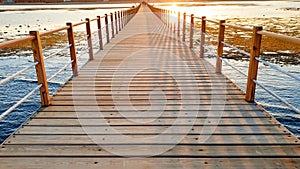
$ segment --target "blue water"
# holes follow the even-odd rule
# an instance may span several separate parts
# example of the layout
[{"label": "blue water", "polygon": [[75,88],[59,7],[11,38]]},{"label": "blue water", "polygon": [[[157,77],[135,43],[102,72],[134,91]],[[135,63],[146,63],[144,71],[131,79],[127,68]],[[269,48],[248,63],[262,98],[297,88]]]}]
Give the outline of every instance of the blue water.
[{"label": "blue water", "polygon": [[[3,85],[0,85],[0,113],[4,112],[37,86],[36,74],[34,67],[23,74]],[[38,91],[24,103],[20,105],[17,109],[0,121],[0,142],[1,142],[19,127],[23,123],[35,113],[40,107],[40,102],[39,91]],[[21,69],[26,67],[32,62],[33,58],[32,56],[23,57],[25,56],[11,56],[9,57],[0,57],[0,66],[1,70],[0,75],[0,79],[4,79],[4,78]],[[47,78],[50,77],[62,67],[70,60],[69,56],[62,56],[56,57],[50,59],[45,62],[47,74]],[[53,81],[48,83],[49,87],[50,94],[52,94],[65,82],[72,76],[71,68],[68,68],[54,79]],[[87,55],[85,55],[81,58],[79,58],[79,66],[82,66],[87,60]]]},{"label": "blue water", "polygon": [[[287,100],[295,106],[299,108],[300,103],[299,94],[300,96],[299,82],[270,69],[271,68],[260,63],[258,80],[262,82],[273,91]],[[0,113],[5,111],[35,87],[37,86],[35,71],[35,69],[33,68],[15,79],[4,85],[0,85]],[[258,87],[257,89],[256,100],[261,105],[281,122],[291,131],[299,137],[300,135],[300,116],[289,109],[284,105]],[[0,143],[18,128],[18,127],[34,114],[40,107],[40,99],[37,91],[31,98],[6,117],[0,123]],[[33,58],[30,51],[23,51],[10,54],[4,57],[0,57],[0,80],[27,66],[32,62]],[[52,18],[49,22],[46,18],[44,26],[48,29],[65,25],[61,22],[67,20],[61,17],[65,16],[69,17],[72,16],[80,21],[78,18],[93,17],[97,16],[98,14],[91,11],[82,11],[78,12],[70,11],[67,16],[65,11],[57,13],[55,10],[43,12],[44,11],[39,11],[31,12],[29,16],[38,13],[42,13],[42,19],[38,21],[39,23],[32,23],[32,25],[38,25],[44,19],[56,12],[60,19],[56,23]],[[61,54],[60,56],[46,60],[47,73],[47,77],[49,77],[70,60],[69,56],[66,54]],[[243,90],[245,89],[247,79],[229,67],[224,65],[223,69],[223,73],[229,77],[234,82]],[[53,94],[65,82],[72,76],[70,68],[49,83],[50,94]],[[300,77],[300,65],[293,65],[279,64],[283,69]],[[244,72],[247,72],[248,62],[244,61],[231,60],[229,61]],[[208,11],[219,10],[219,6],[204,6],[200,7],[194,7],[191,9],[198,12],[201,7]],[[9,12],[6,17],[10,16],[17,18],[21,15],[26,17],[26,12],[20,12]],[[86,55],[79,59],[80,67],[87,61],[88,56]],[[235,14],[240,13],[236,10],[248,14],[244,7],[242,10],[233,5],[231,6],[235,9]],[[230,17],[231,10],[226,11],[222,6],[222,14],[226,14],[229,19]],[[3,31],[8,23],[2,23],[0,19],[0,27]],[[16,29],[14,29],[5,31],[13,33],[10,35],[5,35],[6,38],[10,38]],[[207,56],[211,56],[215,55],[215,50],[207,53]],[[268,11],[271,6],[269,2],[260,2],[268,4]],[[255,8],[251,8],[251,11],[260,9],[256,6]],[[19,24],[15,19],[14,23],[17,27]],[[214,59],[207,59],[212,63],[214,63]],[[45,54],[50,53],[54,50],[48,50]],[[216,18],[217,18],[221,15],[218,11]],[[266,6],[259,6],[264,10]],[[288,7],[288,2],[283,4]],[[96,11],[99,12],[106,13],[106,11]],[[283,15],[281,10],[279,15]],[[188,8],[184,7],[185,12]],[[278,13],[272,13],[272,16]],[[26,30],[21,30],[25,32]]]},{"label": "blue water", "polygon": [[[269,89],[287,101],[295,107],[299,109],[300,101],[299,97],[300,95],[299,81],[296,80],[286,75],[279,73],[268,66],[259,63],[258,77],[258,81],[265,85]],[[287,107],[286,105],[279,101],[261,88],[257,86],[255,98],[256,102],[261,105],[269,112],[280,122],[285,125],[288,129],[298,137],[300,137],[300,115]],[[235,70],[223,63],[222,73],[231,79],[238,87],[244,91],[246,90],[247,77],[245,77]],[[300,77],[300,65],[281,65],[282,69],[299,77]],[[249,62],[244,61],[229,60],[229,62],[243,72],[247,72]],[[215,65],[215,58],[206,58],[214,65]],[[213,52],[207,56],[215,56],[215,52]]]}]

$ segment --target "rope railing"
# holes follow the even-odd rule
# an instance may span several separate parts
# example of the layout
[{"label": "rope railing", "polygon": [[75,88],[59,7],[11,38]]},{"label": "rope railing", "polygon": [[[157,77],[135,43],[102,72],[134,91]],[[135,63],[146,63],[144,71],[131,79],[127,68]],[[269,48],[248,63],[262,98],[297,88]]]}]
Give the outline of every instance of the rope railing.
[{"label": "rope railing", "polygon": [[[24,73],[31,68],[36,67],[37,80],[40,84],[30,92],[19,101],[0,115],[0,120],[2,119],[31,97],[36,91],[40,89],[41,106],[46,106],[50,105],[50,96],[48,88],[48,82],[52,81],[56,77],[64,71],[71,65],[73,74],[73,76],[77,76],[78,74],[77,58],[84,54],[88,53],[90,57],[90,60],[93,60],[93,45],[100,44],[98,49],[103,50],[103,41],[104,37],[109,37],[110,32],[119,31],[122,29],[137,12],[140,6],[139,6],[125,10],[115,12],[115,15],[111,14],[107,14],[104,16],[98,16],[92,19],[86,18],[86,20],[75,24],[67,23],[66,26],[52,30],[40,33],[37,31],[30,31],[30,36],[18,39],[0,43],[0,48],[6,48],[13,47],[19,44],[26,42],[31,41],[32,46],[32,50],[34,57],[34,63],[33,63],[27,67],[0,81],[0,86],[8,82],[19,75]],[[61,49],[47,56],[43,56],[43,49],[41,41],[41,36],[47,36],[60,31],[64,31],[67,30],[68,44]],[[70,56],[71,60],[50,77],[46,79],[46,69],[44,65],[44,61],[54,57],[58,54],[68,49],[70,50]],[[80,39],[75,37],[73,28],[82,25],[86,25],[86,32],[84,36]],[[75,41],[87,41],[87,46],[84,51],[77,57],[76,46]],[[97,30],[92,34],[91,31],[92,27],[90,23],[96,21],[97,23]],[[92,43],[92,35],[98,33],[98,38],[97,43]],[[101,27],[101,18],[107,20],[106,25]],[[110,23],[107,19],[107,17],[111,17]],[[107,39],[107,43],[109,43],[109,39]],[[113,35],[110,39],[114,37]],[[102,38],[99,36],[103,36]]]},{"label": "rope railing", "polygon": [[70,64],[74,62],[74,60],[71,61],[64,66],[60,69],[54,74],[46,80],[49,82],[61,73],[65,70],[66,70],[66,68],[70,66]]},{"label": "rope railing", "polygon": [[235,70],[241,74],[245,77],[249,76],[246,74],[238,68],[232,64],[228,62],[228,60],[226,58],[220,57],[221,60],[225,62],[224,63],[231,67]]},{"label": "rope railing", "polygon": [[84,50],[81,49],[81,54],[80,52],[78,56],[77,54],[77,58],[81,58],[84,54],[87,54],[90,48],[88,47],[86,48],[82,49]]},{"label": "rope railing", "polygon": [[35,62],[30,65],[17,72],[12,75],[11,75],[0,81],[0,85],[2,85],[8,82],[21,74],[22,74],[28,70],[32,68],[38,64],[38,62]]},{"label": "rope railing", "polygon": [[205,36],[217,42],[218,40],[218,38],[212,35],[210,35],[206,33],[201,32],[204,34],[205,34]]},{"label": "rope railing", "polygon": [[0,120],[1,120],[13,111],[19,106],[26,101],[38,90],[42,87],[42,84],[40,84],[30,92],[20,100],[7,110],[3,113],[0,116]]},{"label": "rope railing", "polygon": [[45,57],[44,60],[47,60],[54,57],[58,54],[68,49],[72,46],[72,44],[68,44],[70,45],[67,45],[60,50],[51,54],[50,55]]},{"label": "rope railing", "polygon": [[284,99],[279,96],[272,91],[270,90],[262,84],[256,80],[253,79],[253,82],[257,84],[257,85],[263,89],[271,95],[286,105],[291,109],[297,113],[299,113],[300,115],[300,110],[295,107],[288,102]]},{"label": "rope railing", "polygon": [[[182,42],[189,46],[193,50],[199,52],[200,57],[204,57],[204,49],[210,47],[204,44],[207,38],[216,42],[217,42],[216,59],[216,73],[221,73],[222,69],[222,62],[223,62],[237,71],[247,78],[247,87],[246,91],[245,100],[249,102],[254,102],[255,94],[256,84],[266,91],[271,95],[279,100],[285,104],[294,111],[299,113],[299,109],[298,109],[268,89],[256,80],[257,78],[258,66],[258,62],[260,62],[283,74],[284,74],[300,82],[300,77],[286,71],[260,58],[261,51],[260,51],[262,40],[261,42],[262,36],[266,36],[291,43],[300,44],[300,38],[292,37],[275,33],[268,31],[262,30],[262,27],[257,26],[251,27],[235,25],[230,23],[228,23],[224,20],[219,21],[208,19],[204,16],[200,17],[192,14],[188,14],[184,13],[182,17],[184,18],[183,22],[182,31]],[[252,32],[252,41],[250,45],[250,53],[237,47],[225,42],[225,31],[226,27],[237,30],[248,32]],[[250,59],[248,70],[248,75],[232,64],[227,61],[223,56],[223,51],[224,46],[235,50],[249,57]],[[166,25],[172,30],[172,25],[174,21],[170,21],[170,16],[175,17],[177,16],[172,11],[155,7],[148,4],[149,8],[154,12],[155,12],[158,17],[163,20]],[[207,22],[220,26],[219,27],[218,37],[208,34],[206,30],[206,26]],[[201,29],[196,27],[195,26],[194,19],[200,20]],[[200,38],[194,38],[195,32],[199,32],[201,36]],[[200,47],[200,50],[194,50],[194,43]],[[188,17],[190,19],[185,19]]]},{"label": "rope railing", "polygon": [[267,61],[260,59],[262,58],[256,57],[255,58],[256,60],[262,63],[271,67],[272,69],[277,71],[290,77],[298,81],[300,81],[300,77],[298,77],[282,69],[277,66],[274,65]]},{"label": "rope railing", "polygon": [[238,51],[239,52],[245,55],[250,57],[250,53],[247,52],[238,48],[223,41],[221,43],[228,47]]}]

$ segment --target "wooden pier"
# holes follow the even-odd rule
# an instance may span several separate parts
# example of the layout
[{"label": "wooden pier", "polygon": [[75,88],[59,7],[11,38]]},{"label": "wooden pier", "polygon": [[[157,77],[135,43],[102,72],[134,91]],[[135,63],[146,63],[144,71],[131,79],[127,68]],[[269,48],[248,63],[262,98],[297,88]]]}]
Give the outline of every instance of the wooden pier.
[{"label": "wooden pier", "polygon": [[79,75],[68,82],[51,98],[51,105],[40,109],[37,114],[13,135],[2,144],[0,150],[0,169],[13,168],[19,169],[24,168],[63,168],[140,169],[189,169],[212,168],[300,168],[300,141],[282,125],[255,103],[249,103],[244,100],[245,94],[228,79],[221,74],[215,73],[215,69],[207,61],[196,54],[178,38],[177,34],[167,28],[159,18],[152,13],[147,6],[142,5],[135,17],[98,53],[79,71]]}]

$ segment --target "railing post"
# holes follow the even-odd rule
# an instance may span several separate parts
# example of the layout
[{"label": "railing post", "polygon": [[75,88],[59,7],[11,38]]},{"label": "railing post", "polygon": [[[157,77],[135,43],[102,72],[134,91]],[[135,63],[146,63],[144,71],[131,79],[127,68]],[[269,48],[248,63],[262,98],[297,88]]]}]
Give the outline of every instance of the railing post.
[{"label": "railing post", "polygon": [[124,11],[121,11],[121,24],[123,30],[124,27]]},{"label": "railing post", "polygon": [[165,22],[168,28],[168,21],[169,23],[168,18],[168,10],[165,10]]},{"label": "railing post", "polygon": [[258,65],[258,61],[254,58],[259,57],[260,53],[260,51],[262,35],[258,34],[257,32],[262,30],[262,27],[260,26],[256,26],[252,28],[254,29],[253,30],[250,55],[250,59],[248,71],[248,76],[246,93],[245,100],[249,102],[254,102],[255,95],[256,83],[252,80],[256,80],[257,78]]},{"label": "railing post", "polygon": [[114,32],[114,24],[113,17],[114,17],[113,13],[110,13],[111,17],[110,16],[111,20],[111,24],[112,38],[114,38],[115,37]]},{"label": "railing post", "polygon": [[170,29],[170,12],[171,11],[167,10],[167,25]]},{"label": "railing post", "polygon": [[127,11],[127,22],[125,23],[128,23],[130,19],[130,11]]},{"label": "railing post", "polygon": [[163,9],[163,21],[166,25],[166,11],[167,10]]},{"label": "railing post", "polygon": [[204,16],[202,16],[201,32],[201,36],[200,47],[200,57],[203,58],[204,56],[204,50],[205,40],[206,26],[206,17]]},{"label": "railing post", "polygon": [[93,60],[94,59],[93,52],[92,36],[90,24],[90,19],[88,18],[86,18],[87,24],[86,22],[86,27],[87,39],[89,50],[89,60]]},{"label": "railing post", "polygon": [[191,14],[190,29],[190,43],[189,47],[192,48],[193,48],[193,42],[194,28],[194,14]]},{"label": "railing post", "polygon": [[164,9],[163,11],[164,15],[163,13],[164,21],[164,23],[167,24],[167,13],[166,15],[167,11],[167,10]]},{"label": "railing post", "polygon": [[162,9],[159,9],[159,17],[161,21],[163,16],[162,13]]},{"label": "railing post", "polygon": [[42,46],[40,36],[38,31],[30,31],[30,35],[35,37],[34,38],[32,41],[32,50],[34,58],[34,62],[38,62],[39,63],[35,66],[36,70],[37,80],[38,80],[38,84],[42,84],[40,91],[41,105],[44,106],[49,106],[50,104],[50,96],[49,92],[48,85],[45,68],[44,63],[44,59],[42,51]]},{"label": "railing post", "polygon": [[123,30],[123,24],[122,15],[122,11],[119,12],[120,22],[120,32],[121,30],[122,28]]},{"label": "railing post", "polygon": [[178,12],[178,19],[177,32],[178,37],[180,37],[180,22],[181,24],[180,19],[180,12]]},{"label": "railing post", "polygon": [[169,24],[168,23],[170,30],[172,27],[172,23],[171,16],[171,12],[172,11],[168,10],[168,14]]},{"label": "railing post", "polygon": [[125,14],[125,25],[127,25],[128,19],[128,11],[126,9]]},{"label": "railing post", "polygon": [[103,39],[102,35],[102,31],[101,18],[100,16],[97,16],[97,22],[98,32],[99,44],[100,50],[103,50],[103,40],[101,39]]},{"label": "railing post", "polygon": [[106,13],[105,16],[105,23],[106,31],[106,35],[107,43],[109,43],[110,42],[109,33],[108,18],[108,16]]},{"label": "railing post", "polygon": [[126,25],[129,21],[130,17],[130,11],[127,11],[126,14]]},{"label": "railing post", "polygon": [[222,69],[222,62],[221,58],[223,55],[223,50],[224,44],[222,42],[224,41],[225,27],[223,24],[225,23],[225,20],[220,20],[219,25],[218,43],[217,53],[216,62],[216,68],[215,72],[217,73],[221,73]]},{"label": "railing post", "polygon": [[73,60],[72,64],[72,68],[73,76],[78,76],[78,70],[77,59],[76,52],[75,41],[74,37],[73,24],[71,23],[66,23],[66,24],[69,28],[67,29],[68,39],[69,45],[71,45],[70,48],[70,56],[71,60]]},{"label": "railing post", "polygon": [[118,21],[117,12],[113,13],[115,14],[115,26],[116,34],[118,34]]},{"label": "railing post", "polygon": [[173,22],[173,33],[176,33],[176,18],[175,20],[176,15],[176,11],[173,11],[173,19],[174,17]]},{"label": "railing post", "polygon": [[183,24],[182,37],[182,41],[185,42],[186,34],[186,13],[184,13],[183,16]]},{"label": "railing post", "polygon": [[121,31],[121,20],[120,11],[118,11],[118,15],[119,27],[119,31]]}]

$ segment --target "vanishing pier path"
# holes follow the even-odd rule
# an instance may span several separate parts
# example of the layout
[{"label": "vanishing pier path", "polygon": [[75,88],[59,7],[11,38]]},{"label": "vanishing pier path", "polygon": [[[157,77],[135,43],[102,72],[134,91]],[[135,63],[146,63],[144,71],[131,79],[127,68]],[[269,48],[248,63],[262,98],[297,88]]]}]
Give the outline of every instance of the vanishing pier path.
[{"label": "vanishing pier path", "polygon": [[41,108],[37,114],[5,142],[0,149],[0,168],[72,168],[131,169],[171,169],[232,168],[300,168],[300,145],[297,138],[266,112],[255,104],[244,101],[244,93],[229,80],[222,75],[214,73],[214,69],[208,62],[201,58],[176,37],[175,33],[170,31],[147,7],[142,5],[139,11],[126,27],[89,62],[80,70],[79,75],[68,82],[51,98],[51,106]]}]

